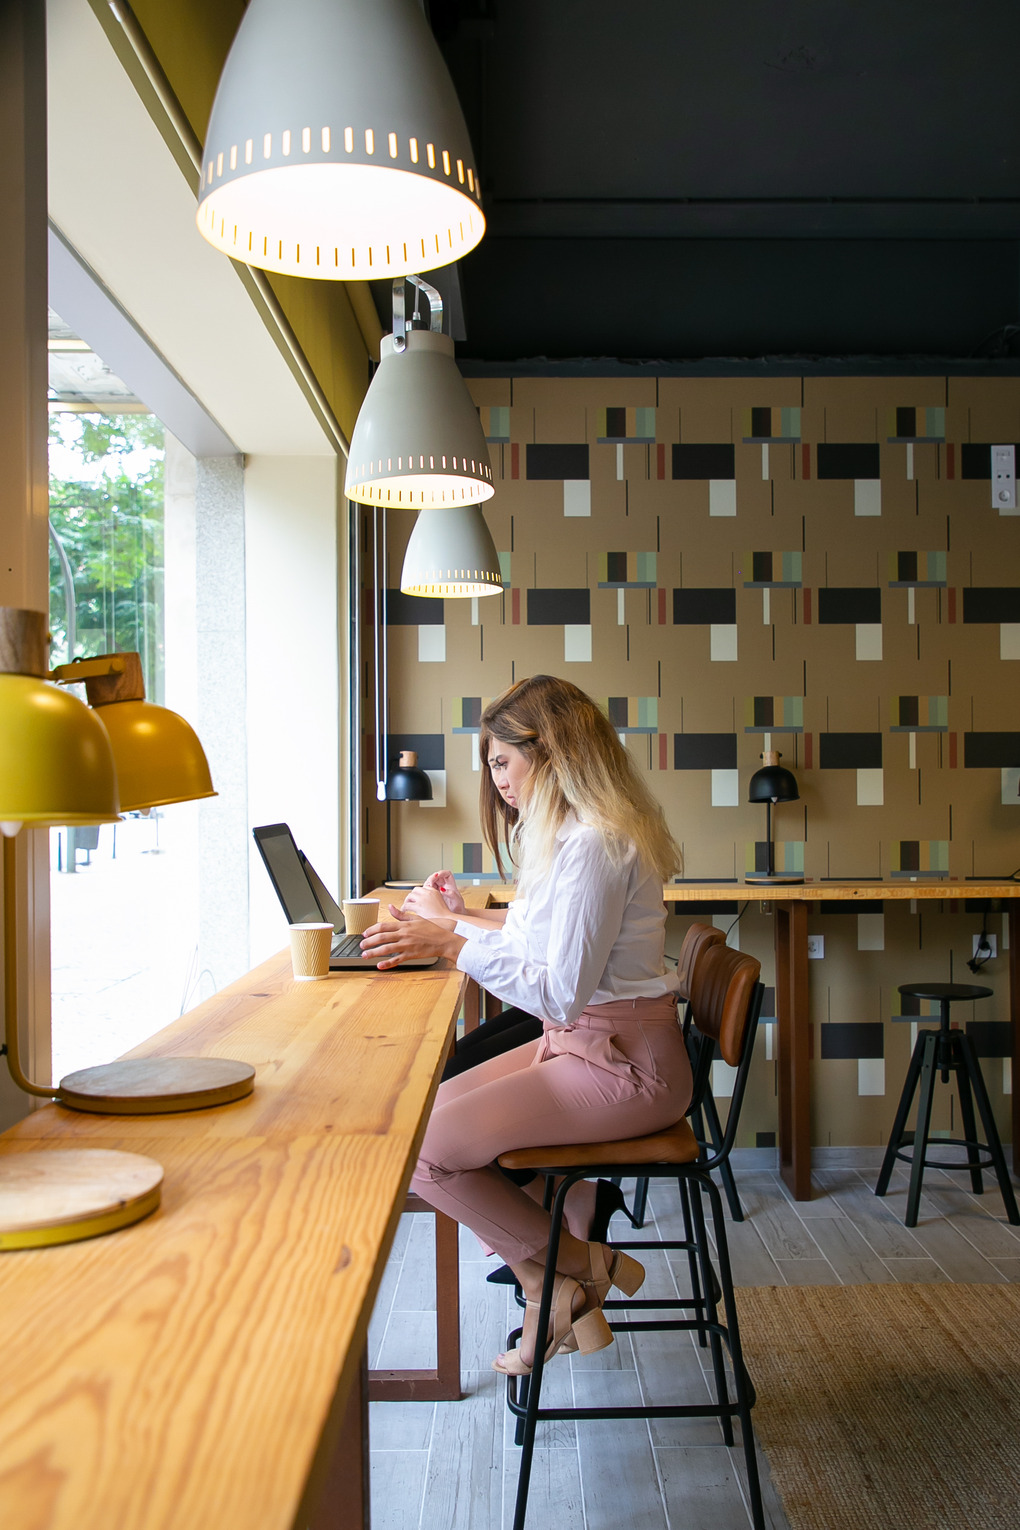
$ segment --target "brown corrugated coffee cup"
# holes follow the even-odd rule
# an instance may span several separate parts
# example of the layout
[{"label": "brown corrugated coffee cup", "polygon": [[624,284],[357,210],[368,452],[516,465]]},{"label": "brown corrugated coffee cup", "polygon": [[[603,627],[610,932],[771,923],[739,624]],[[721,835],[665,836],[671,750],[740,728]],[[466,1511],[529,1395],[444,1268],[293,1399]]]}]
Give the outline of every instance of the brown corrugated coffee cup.
[{"label": "brown corrugated coffee cup", "polygon": [[328,975],[330,954],[333,936],[333,925],[326,923],[304,923],[289,925],[294,980],[301,981],[323,978]]}]

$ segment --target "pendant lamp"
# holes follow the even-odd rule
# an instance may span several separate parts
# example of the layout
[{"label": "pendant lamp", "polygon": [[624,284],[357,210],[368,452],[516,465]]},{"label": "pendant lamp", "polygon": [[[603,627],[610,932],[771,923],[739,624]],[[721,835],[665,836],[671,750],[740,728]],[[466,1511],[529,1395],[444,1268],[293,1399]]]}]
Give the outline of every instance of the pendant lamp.
[{"label": "pendant lamp", "polygon": [[463,115],[447,70],[419,0],[250,0],[222,72],[207,131],[197,217],[198,229],[217,249],[247,264],[290,275],[338,280],[363,280],[436,268],[461,258],[479,242],[485,230],[477,173]]},{"label": "pendant lamp", "polygon": [[122,811],[144,811],[153,807],[215,796],[206,756],[194,731],[186,721],[170,709],[146,702],[140,656],[135,651],[102,655],[61,665],[52,670],[52,678],[66,684],[84,681],[89,705],[107,733],[113,753]]},{"label": "pendant lamp", "polygon": [[494,495],[494,484],[488,449],[477,409],[455,364],[453,339],[442,333],[443,309],[441,293],[414,274],[408,278],[430,305],[430,329],[409,328],[404,317],[405,278],[393,282],[393,333],[381,340],[381,359],[357,419],[350,444],[345,490],[348,499],[389,508],[420,509],[477,503]]},{"label": "pendant lamp", "polygon": [[485,596],[502,592],[503,586],[498,555],[479,506],[468,505],[420,511],[405,552],[400,583],[401,593],[434,598],[456,598]]}]

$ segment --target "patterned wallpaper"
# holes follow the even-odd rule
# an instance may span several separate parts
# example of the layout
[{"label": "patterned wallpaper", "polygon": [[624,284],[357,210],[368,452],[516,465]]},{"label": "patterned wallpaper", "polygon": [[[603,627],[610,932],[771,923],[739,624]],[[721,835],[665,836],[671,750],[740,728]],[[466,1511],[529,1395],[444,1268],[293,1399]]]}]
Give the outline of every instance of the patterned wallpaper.
[{"label": "patterned wallpaper", "polygon": [[[778,749],[800,784],[801,800],[774,809],[777,866],[818,878],[1004,876],[1020,865],[1020,513],[992,507],[990,444],[1020,441],[1020,379],[918,378],[528,378],[471,380],[498,480],[485,512],[503,563],[503,595],[475,601],[428,602],[396,591],[410,517],[390,515],[390,753],[413,746],[435,782],[433,805],[393,805],[394,868],[416,878],[443,864],[483,881],[496,875],[477,833],[477,722],[482,706],[515,678],[542,670],[568,676],[600,700],[664,805],[691,880],[733,882],[733,902],[669,917],[669,947],[675,951],[691,916],[738,924],[730,939],[759,956],[772,982],[772,921],[741,878],[764,861],[765,811],[745,798],[762,750]],[[917,1020],[901,1012],[900,982],[971,977],[964,965],[985,919],[999,953],[981,972],[996,994],[967,1011],[1003,1132],[1010,1078],[1004,914],[966,899],[963,885],[952,900],[922,904],[820,904],[810,929],[824,937],[824,957],[811,964],[814,1134],[816,1144],[880,1144],[889,1131]],[[764,1024],[741,1142],[769,1146],[776,1128],[773,1024]],[[372,803],[365,818],[368,880],[381,880],[384,852],[383,813]],[[936,1126],[948,1134],[957,1108],[950,1089],[939,1089]],[[372,739],[367,740],[366,799],[371,799]]]}]

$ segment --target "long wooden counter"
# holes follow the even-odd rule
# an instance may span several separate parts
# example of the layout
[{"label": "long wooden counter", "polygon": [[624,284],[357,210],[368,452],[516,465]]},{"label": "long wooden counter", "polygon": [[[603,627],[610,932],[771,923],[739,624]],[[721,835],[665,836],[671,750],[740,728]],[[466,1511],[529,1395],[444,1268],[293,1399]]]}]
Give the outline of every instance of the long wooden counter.
[{"label": "long wooden counter", "polygon": [[213,1110],[144,1118],[93,1116],[48,1105],[0,1137],[0,1155],[49,1146],[101,1146],[150,1154],[166,1167],[162,1208],[146,1221],[119,1233],[66,1247],[0,1254],[0,1308],[4,1315],[4,1354],[0,1374],[0,1523],[11,1530],[294,1530],[362,1524],[363,1457],[337,1455],[345,1419],[361,1420],[367,1325],[467,979],[446,962],[429,971],[336,974],[317,982],[293,983],[288,955],[271,958],[130,1055],[218,1055],[246,1059],[258,1070],[253,1096]]}]

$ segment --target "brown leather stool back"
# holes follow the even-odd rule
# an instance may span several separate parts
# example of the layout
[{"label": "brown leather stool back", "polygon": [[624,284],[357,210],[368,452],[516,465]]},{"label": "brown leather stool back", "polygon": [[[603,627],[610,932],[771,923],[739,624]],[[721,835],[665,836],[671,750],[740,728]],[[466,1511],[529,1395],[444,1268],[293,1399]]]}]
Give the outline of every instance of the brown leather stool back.
[{"label": "brown leather stool back", "polygon": [[677,971],[680,987],[680,998],[685,1001],[690,999],[693,975],[701,955],[712,946],[725,943],[725,933],[716,927],[695,922],[689,927],[682,944],[677,963]]},{"label": "brown leather stool back", "polygon": [[702,951],[694,971],[690,1003],[693,1023],[702,1036],[716,1042],[720,1055],[731,1066],[738,1066],[742,1055],[747,1026],[751,1015],[751,995],[760,978],[761,964],[757,959],[717,943]]}]

